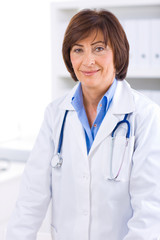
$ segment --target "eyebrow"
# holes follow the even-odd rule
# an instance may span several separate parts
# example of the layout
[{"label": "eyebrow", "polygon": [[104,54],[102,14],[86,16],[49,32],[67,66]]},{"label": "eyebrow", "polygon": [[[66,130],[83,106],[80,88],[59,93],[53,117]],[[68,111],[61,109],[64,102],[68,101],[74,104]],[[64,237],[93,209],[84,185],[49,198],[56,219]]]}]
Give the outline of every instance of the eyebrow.
[{"label": "eyebrow", "polygon": [[105,44],[105,42],[103,41],[98,41],[93,43],[90,45],[94,45],[98,43],[102,43]]},{"label": "eyebrow", "polygon": [[[105,42],[103,41],[98,41],[93,43],[90,45],[95,45],[99,43],[105,44]],[[83,45],[76,43],[72,46],[74,47],[75,46],[83,47]]]}]

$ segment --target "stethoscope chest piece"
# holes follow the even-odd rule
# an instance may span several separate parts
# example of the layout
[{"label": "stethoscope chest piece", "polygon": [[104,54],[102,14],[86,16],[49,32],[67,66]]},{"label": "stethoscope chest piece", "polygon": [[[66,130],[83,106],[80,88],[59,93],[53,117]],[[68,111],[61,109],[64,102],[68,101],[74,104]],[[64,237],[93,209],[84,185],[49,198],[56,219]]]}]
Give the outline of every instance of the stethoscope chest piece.
[{"label": "stethoscope chest piece", "polygon": [[60,168],[62,166],[63,160],[60,154],[58,152],[57,154],[53,156],[51,163],[51,166],[54,168]]},{"label": "stethoscope chest piece", "polygon": [[64,128],[66,117],[68,113],[68,110],[66,110],[64,116],[61,129],[60,134],[58,148],[57,152],[53,157],[51,162],[51,166],[54,168],[58,169],[61,168],[63,161],[63,159],[61,155],[61,151],[63,139],[63,134]]}]

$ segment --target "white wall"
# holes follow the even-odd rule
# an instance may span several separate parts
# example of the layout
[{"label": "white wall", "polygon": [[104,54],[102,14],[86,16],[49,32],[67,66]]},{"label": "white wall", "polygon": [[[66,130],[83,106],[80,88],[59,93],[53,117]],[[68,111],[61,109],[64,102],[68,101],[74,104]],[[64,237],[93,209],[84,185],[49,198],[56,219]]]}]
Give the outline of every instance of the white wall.
[{"label": "white wall", "polygon": [[[28,136],[36,136],[43,118],[44,110],[46,106],[51,100],[51,39],[50,34],[51,30],[50,17],[50,0],[0,0],[0,144],[9,138],[13,138],[19,134],[22,138]],[[1,198],[0,219],[0,239],[3,239],[3,236],[7,221],[12,211],[18,194],[20,177],[16,176],[10,180],[6,180],[3,184],[1,180],[3,176],[7,175],[8,171],[5,172],[0,172],[0,193]],[[7,211],[2,211],[3,207],[7,209]],[[46,228],[44,224],[43,233]],[[9,197],[12,192],[12,198]],[[46,236],[44,239],[48,239]]]},{"label": "white wall", "polygon": [[32,135],[37,134],[39,128],[42,120],[45,107],[51,100],[51,51],[50,28],[50,0],[0,0],[0,140],[15,136],[17,134],[17,130],[23,135]]}]

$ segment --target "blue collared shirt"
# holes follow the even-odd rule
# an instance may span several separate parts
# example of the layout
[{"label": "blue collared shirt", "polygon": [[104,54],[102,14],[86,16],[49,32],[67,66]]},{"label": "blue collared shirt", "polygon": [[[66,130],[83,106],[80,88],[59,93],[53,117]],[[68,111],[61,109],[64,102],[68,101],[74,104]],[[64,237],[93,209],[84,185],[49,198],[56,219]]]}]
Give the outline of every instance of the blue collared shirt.
[{"label": "blue collared shirt", "polygon": [[88,120],[83,103],[83,100],[81,83],[79,83],[78,87],[73,97],[71,102],[73,106],[77,113],[79,119],[84,129],[86,139],[87,151],[88,154],[92,145],[96,135],[103,120],[109,108],[113,98],[116,88],[117,84],[117,80],[115,79],[111,86],[102,98],[99,103],[97,107],[97,115],[93,124],[91,128],[90,128]]}]

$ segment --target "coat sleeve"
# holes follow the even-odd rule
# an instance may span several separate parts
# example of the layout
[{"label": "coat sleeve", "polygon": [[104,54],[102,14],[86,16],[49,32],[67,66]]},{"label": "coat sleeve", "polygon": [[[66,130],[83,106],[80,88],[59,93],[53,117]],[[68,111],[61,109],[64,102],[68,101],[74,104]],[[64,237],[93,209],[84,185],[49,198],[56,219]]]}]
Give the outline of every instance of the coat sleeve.
[{"label": "coat sleeve", "polygon": [[158,106],[150,103],[150,106],[144,107],[141,113],[136,113],[136,118],[135,145],[135,150],[133,156],[133,163],[130,182],[130,188],[131,206],[133,210],[133,214],[131,219],[129,220],[128,225],[129,230],[128,233],[123,240],[160,240],[160,110]]},{"label": "coat sleeve", "polygon": [[51,195],[51,171],[50,162],[53,155],[54,145],[52,140],[51,119],[51,115],[48,107],[46,110],[43,122],[35,144],[25,168],[21,183],[19,196],[16,205],[15,209],[8,225],[7,232],[6,240],[35,240],[36,238],[37,232],[44,218],[50,201]]}]

